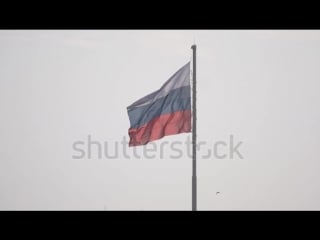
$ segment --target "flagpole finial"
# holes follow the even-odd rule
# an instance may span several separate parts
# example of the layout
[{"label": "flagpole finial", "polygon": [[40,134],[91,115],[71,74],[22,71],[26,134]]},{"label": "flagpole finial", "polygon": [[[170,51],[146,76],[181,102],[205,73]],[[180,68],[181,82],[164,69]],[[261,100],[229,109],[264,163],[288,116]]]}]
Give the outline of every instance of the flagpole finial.
[{"label": "flagpole finial", "polygon": [[191,47],[191,49],[196,49],[196,44],[193,44]]}]

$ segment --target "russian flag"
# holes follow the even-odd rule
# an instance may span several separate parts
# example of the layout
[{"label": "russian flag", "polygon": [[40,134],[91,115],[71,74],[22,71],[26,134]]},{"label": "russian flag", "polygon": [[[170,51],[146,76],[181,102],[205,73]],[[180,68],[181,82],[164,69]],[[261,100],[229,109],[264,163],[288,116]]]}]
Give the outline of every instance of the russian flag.
[{"label": "russian flag", "polygon": [[165,136],[188,132],[191,132],[191,100],[190,77],[190,62],[189,62],[181,68],[158,90],[140,99],[127,107],[130,122],[129,135],[130,137],[129,146],[133,146],[144,145],[151,141],[163,138]]}]

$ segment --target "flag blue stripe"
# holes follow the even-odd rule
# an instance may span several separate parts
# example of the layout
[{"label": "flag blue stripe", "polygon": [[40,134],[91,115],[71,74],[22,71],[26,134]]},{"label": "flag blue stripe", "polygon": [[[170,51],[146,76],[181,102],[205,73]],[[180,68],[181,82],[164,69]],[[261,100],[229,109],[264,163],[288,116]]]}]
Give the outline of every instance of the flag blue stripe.
[{"label": "flag blue stripe", "polygon": [[128,108],[128,112],[130,123],[131,128],[137,128],[147,123],[153,119],[163,114],[167,114],[172,113],[178,111],[187,110],[191,109],[191,97],[190,86],[184,86],[170,91],[167,96],[160,98],[153,102],[147,105],[142,106],[137,108]]}]

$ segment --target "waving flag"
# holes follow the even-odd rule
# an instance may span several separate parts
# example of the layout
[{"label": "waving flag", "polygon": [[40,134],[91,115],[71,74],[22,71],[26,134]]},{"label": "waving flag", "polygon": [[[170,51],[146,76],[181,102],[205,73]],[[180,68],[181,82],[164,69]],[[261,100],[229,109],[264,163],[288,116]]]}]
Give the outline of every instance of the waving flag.
[{"label": "waving flag", "polygon": [[151,141],[156,140],[168,135],[172,135],[187,132],[191,132],[191,101],[190,78],[190,63],[188,63],[180,69],[158,90],[146,96],[135,102],[127,108],[130,121],[129,135],[130,139],[129,146],[133,146],[144,145]]}]

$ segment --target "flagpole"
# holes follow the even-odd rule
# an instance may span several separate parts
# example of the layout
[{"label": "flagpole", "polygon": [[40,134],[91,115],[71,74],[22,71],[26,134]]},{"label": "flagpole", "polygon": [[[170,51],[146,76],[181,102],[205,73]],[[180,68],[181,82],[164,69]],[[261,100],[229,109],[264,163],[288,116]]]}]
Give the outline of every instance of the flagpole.
[{"label": "flagpole", "polygon": [[192,108],[193,106],[192,113],[192,211],[197,211],[197,189],[196,160],[196,136],[197,138],[196,131],[196,119],[197,121],[196,114],[196,46],[194,43],[191,48],[193,51],[193,65],[192,74],[193,74],[192,78],[193,82],[192,100]]}]

